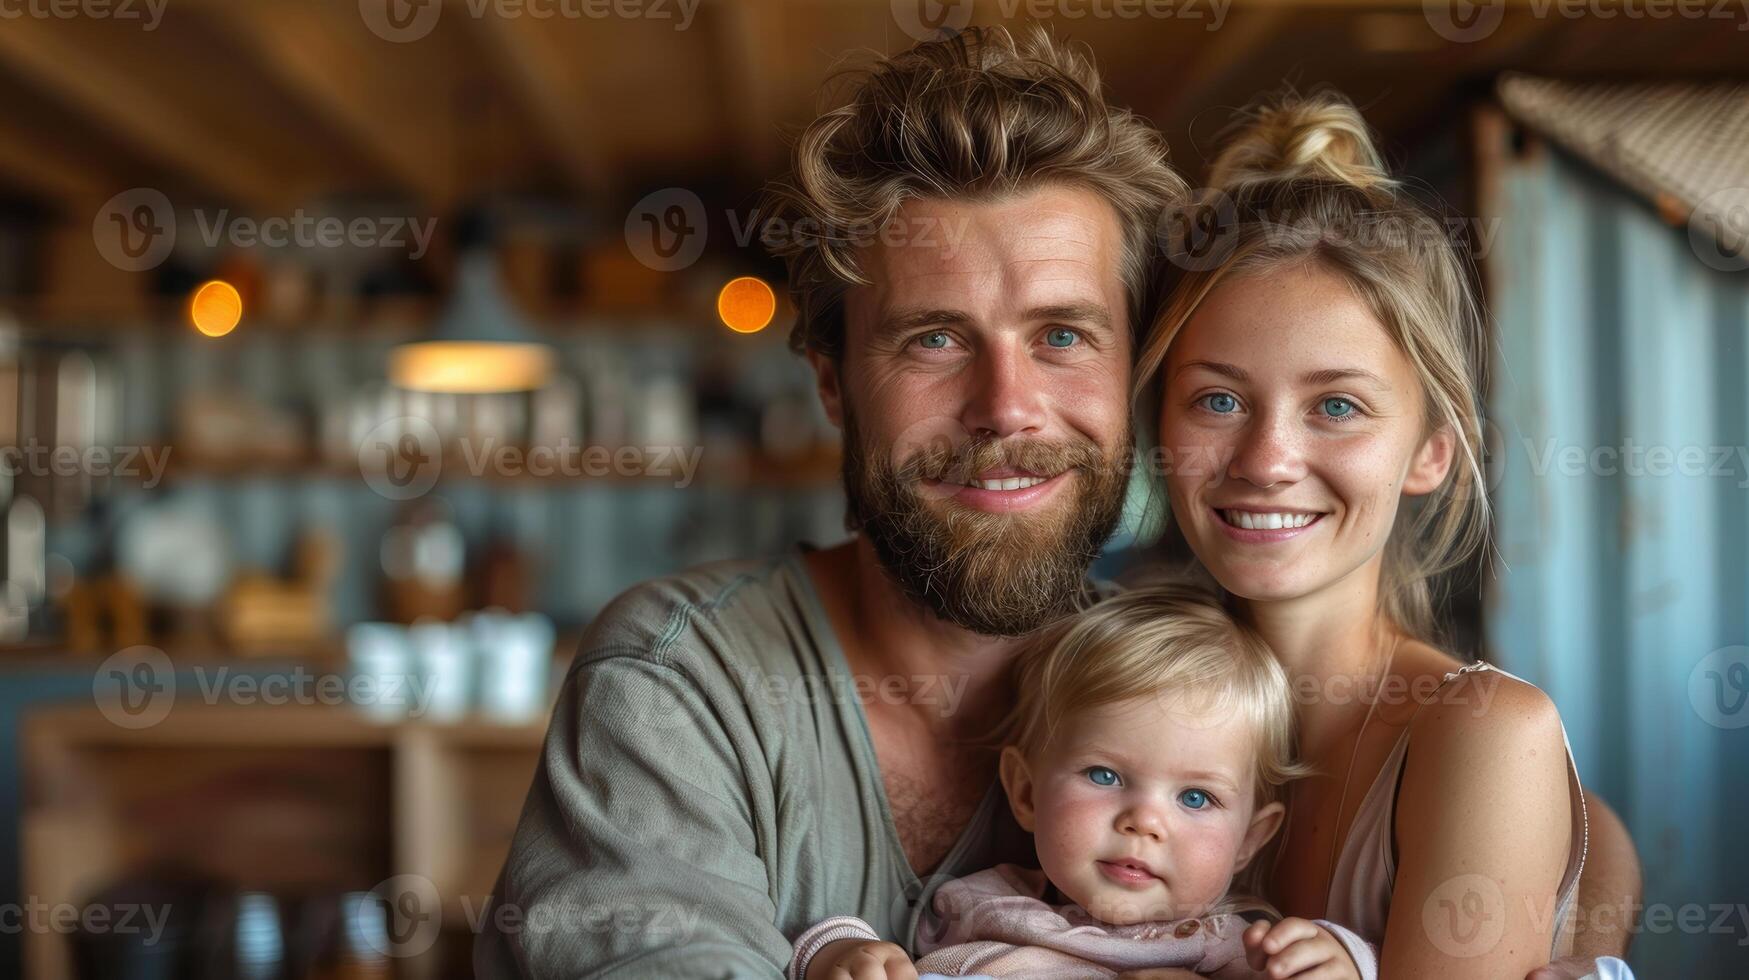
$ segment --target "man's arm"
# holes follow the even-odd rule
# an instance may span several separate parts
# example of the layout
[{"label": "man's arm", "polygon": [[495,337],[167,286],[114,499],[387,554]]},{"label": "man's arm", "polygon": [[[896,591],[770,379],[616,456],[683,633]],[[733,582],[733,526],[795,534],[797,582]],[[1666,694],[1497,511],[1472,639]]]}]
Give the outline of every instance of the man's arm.
[{"label": "man's arm", "polygon": [[1586,793],[1586,804],[1589,838],[1589,850],[1579,883],[1573,954],[1576,959],[1609,956],[1625,957],[1634,933],[1636,910],[1640,907],[1643,885],[1640,863],[1633,841],[1619,818],[1600,797]]},{"label": "man's arm", "polygon": [[792,948],[777,927],[739,756],[718,720],[718,711],[687,675],[650,657],[624,655],[586,658],[575,667],[562,689],[529,796],[473,955],[477,977],[557,977],[670,980],[781,977]]}]

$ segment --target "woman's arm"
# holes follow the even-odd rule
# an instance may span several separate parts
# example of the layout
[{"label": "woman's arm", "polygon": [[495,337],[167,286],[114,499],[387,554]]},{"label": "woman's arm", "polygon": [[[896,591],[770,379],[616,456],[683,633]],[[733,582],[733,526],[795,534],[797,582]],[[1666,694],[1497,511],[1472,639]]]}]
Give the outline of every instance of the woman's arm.
[{"label": "woman's arm", "polygon": [[1486,671],[1455,678],[1416,719],[1398,798],[1395,827],[1399,864],[1381,959],[1381,977],[1517,978],[1546,963],[1557,927],[1556,894],[1569,857],[1572,818],[1565,744],[1557,710],[1543,693],[1532,686]]}]

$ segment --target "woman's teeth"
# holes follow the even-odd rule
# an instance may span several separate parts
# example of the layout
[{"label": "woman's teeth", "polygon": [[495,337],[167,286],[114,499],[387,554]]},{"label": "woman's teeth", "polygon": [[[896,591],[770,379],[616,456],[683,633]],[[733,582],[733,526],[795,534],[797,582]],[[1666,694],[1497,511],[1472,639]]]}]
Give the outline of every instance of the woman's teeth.
[{"label": "woman's teeth", "polygon": [[1236,510],[1224,510],[1220,513],[1228,523],[1239,528],[1259,530],[1287,529],[1303,527],[1315,520],[1319,515],[1302,513],[1261,513]]},{"label": "woman's teeth", "polygon": [[971,480],[966,483],[967,486],[987,490],[1015,490],[1028,488],[1046,482],[1049,478],[1040,476],[1026,476],[984,480]]}]

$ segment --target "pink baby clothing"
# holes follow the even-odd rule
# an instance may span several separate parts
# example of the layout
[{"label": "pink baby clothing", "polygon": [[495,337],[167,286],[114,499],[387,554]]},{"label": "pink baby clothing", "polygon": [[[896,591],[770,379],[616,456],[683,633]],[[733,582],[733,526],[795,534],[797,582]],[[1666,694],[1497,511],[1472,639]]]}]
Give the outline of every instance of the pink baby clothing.
[{"label": "pink baby clothing", "polygon": [[[1265,975],[1247,965],[1241,935],[1249,923],[1237,914],[1119,926],[1101,922],[1073,903],[1054,905],[1044,900],[1049,881],[1041,870],[1002,865],[942,885],[934,894],[933,915],[925,919],[916,941],[918,974],[1059,980],[1104,980],[1135,969],[1177,967],[1220,980],[1258,980]],[[794,980],[804,978],[808,959],[828,942],[844,938],[880,939],[869,927],[855,919],[835,918],[816,925],[797,939],[789,975]],[[1320,920],[1348,949],[1365,980],[1376,979],[1376,953],[1349,930]]]}]

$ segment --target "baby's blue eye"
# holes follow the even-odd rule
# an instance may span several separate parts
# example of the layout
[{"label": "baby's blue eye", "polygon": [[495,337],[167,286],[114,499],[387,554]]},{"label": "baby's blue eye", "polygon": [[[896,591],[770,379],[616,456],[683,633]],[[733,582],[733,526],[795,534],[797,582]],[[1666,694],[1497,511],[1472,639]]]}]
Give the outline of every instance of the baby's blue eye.
[{"label": "baby's blue eye", "polygon": [[1330,397],[1323,400],[1323,406],[1328,418],[1344,418],[1350,416],[1355,410],[1354,404],[1347,399],[1338,397]]},{"label": "baby's blue eye", "polygon": [[1115,786],[1119,780],[1118,774],[1109,768],[1100,766],[1094,766],[1085,771],[1090,781],[1099,786]]},{"label": "baby's blue eye", "polygon": [[1047,342],[1050,346],[1058,348],[1065,348],[1074,344],[1078,337],[1075,331],[1065,328],[1053,328],[1047,335]]},{"label": "baby's blue eye", "polygon": [[946,346],[948,339],[948,335],[944,332],[939,331],[926,334],[919,338],[920,344],[927,349],[940,349]]},{"label": "baby's blue eye", "polygon": [[1237,399],[1229,393],[1215,393],[1205,397],[1204,403],[1210,410],[1220,414],[1227,414],[1237,410]]},{"label": "baby's blue eye", "polygon": [[1179,796],[1180,802],[1188,808],[1195,810],[1201,809],[1210,802],[1209,796],[1203,791],[1195,789],[1190,789],[1182,792]]}]

